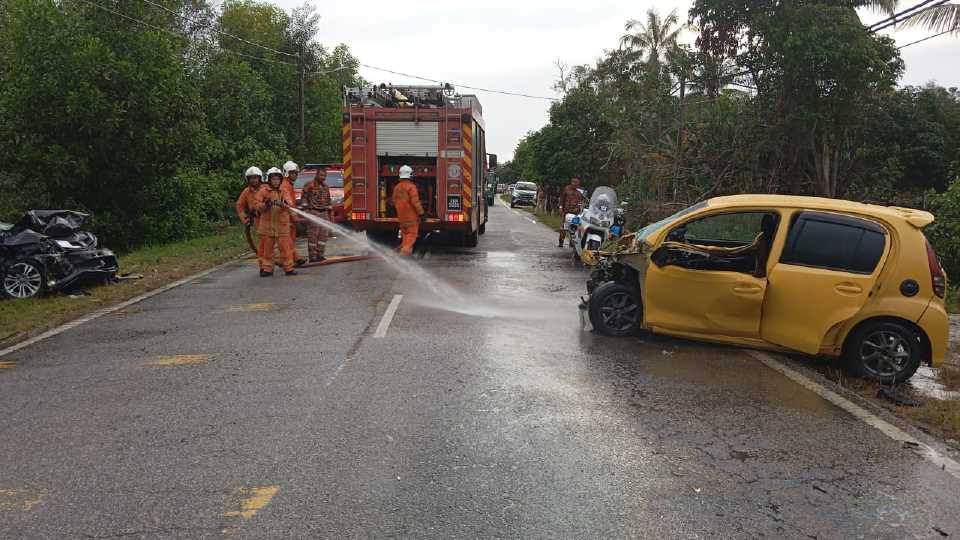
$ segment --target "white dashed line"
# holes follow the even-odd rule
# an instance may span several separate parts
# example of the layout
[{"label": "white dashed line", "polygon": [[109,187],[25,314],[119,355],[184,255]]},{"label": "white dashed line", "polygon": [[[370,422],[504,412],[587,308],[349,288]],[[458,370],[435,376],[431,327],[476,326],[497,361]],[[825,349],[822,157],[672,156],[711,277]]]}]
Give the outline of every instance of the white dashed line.
[{"label": "white dashed line", "polygon": [[797,371],[787,366],[770,355],[759,351],[746,351],[752,356],[764,364],[818,395],[896,441],[904,443],[910,447],[919,455],[954,477],[960,480],[960,464],[948,457],[944,456],[929,446],[921,442],[902,430],[834,392],[808,378]]},{"label": "white dashed line", "polygon": [[399,294],[394,296],[383,316],[374,334],[373,338],[381,338],[385,337],[392,320],[403,297],[403,295]]}]

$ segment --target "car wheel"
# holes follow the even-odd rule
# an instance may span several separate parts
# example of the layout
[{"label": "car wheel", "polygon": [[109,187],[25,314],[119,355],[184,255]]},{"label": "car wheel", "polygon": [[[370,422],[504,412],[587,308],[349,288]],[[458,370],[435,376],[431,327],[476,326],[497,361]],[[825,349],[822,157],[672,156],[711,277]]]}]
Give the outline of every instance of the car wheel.
[{"label": "car wheel", "polygon": [[610,336],[625,336],[637,333],[641,327],[642,317],[642,305],[639,292],[635,287],[631,287],[622,283],[612,281],[603,284],[596,288],[590,298],[589,307],[589,316],[594,329],[599,333]]},{"label": "car wheel", "polygon": [[516,208],[516,206],[515,202],[511,201],[510,206],[510,208]]},{"label": "car wheel", "polygon": [[38,263],[28,260],[19,260],[8,266],[3,275],[3,291],[6,296],[17,299],[22,299],[31,298],[39,295],[43,289],[43,272],[41,267]]},{"label": "car wheel", "polygon": [[848,337],[844,347],[844,361],[848,371],[855,375],[879,381],[885,384],[898,384],[907,380],[913,375],[920,365],[922,347],[919,336],[910,328],[900,323],[888,321],[877,321],[863,324]]},{"label": "car wheel", "polygon": [[593,251],[599,250],[601,246],[599,241],[593,240],[587,242],[586,250]]}]

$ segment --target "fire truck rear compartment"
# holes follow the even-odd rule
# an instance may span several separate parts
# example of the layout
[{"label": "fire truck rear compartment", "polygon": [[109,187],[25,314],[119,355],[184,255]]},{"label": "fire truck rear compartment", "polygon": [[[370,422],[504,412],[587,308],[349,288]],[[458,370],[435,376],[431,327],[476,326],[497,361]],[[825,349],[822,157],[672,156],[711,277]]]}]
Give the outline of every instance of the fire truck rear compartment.
[{"label": "fire truck rear compartment", "polygon": [[395,218],[397,214],[391,200],[391,196],[395,186],[399,181],[399,168],[403,165],[407,165],[414,169],[413,181],[417,187],[421,203],[428,218],[435,218],[439,217],[437,205],[437,159],[429,157],[392,156],[382,156],[378,158],[380,174],[379,181],[379,192],[378,217]]}]

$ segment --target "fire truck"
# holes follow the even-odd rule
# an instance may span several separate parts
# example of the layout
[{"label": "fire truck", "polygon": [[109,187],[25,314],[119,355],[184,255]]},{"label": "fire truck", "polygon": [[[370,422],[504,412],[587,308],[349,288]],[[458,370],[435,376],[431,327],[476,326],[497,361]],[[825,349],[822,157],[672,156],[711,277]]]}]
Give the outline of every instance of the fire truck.
[{"label": "fire truck", "polygon": [[368,236],[379,241],[388,241],[397,237],[398,223],[390,199],[402,165],[410,165],[427,219],[420,230],[421,235],[437,231],[449,233],[461,246],[474,247],[484,232],[487,219],[487,204],[483,189],[488,166],[485,148],[485,127],[480,103],[475,95],[457,95],[452,86],[379,86],[344,88],[342,124],[344,180],[344,209],[354,229],[368,232]]}]

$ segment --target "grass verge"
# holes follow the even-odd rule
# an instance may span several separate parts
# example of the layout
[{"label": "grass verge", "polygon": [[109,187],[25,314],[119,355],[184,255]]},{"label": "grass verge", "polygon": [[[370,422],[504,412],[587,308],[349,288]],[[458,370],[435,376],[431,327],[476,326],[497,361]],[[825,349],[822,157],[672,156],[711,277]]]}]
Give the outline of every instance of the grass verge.
[{"label": "grass verge", "polygon": [[118,283],[87,288],[88,295],[73,297],[56,293],[48,296],[26,300],[0,300],[0,346],[9,345],[85,314],[120,302],[229,260],[250,250],[242,234],[235,226],[211,235],[165,245],[144,247],[119,258],[121,273],[142,274],[144,279],[122,281]]}]

